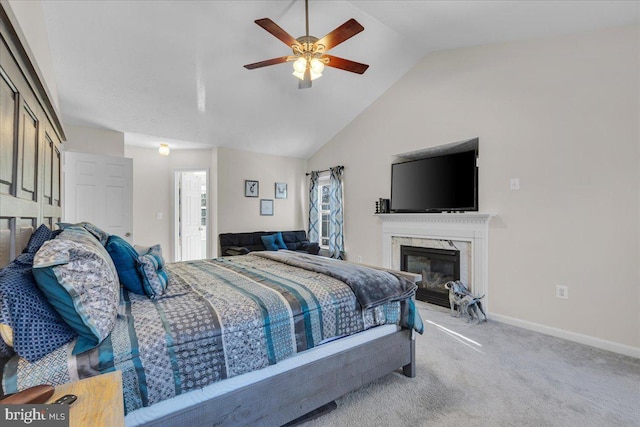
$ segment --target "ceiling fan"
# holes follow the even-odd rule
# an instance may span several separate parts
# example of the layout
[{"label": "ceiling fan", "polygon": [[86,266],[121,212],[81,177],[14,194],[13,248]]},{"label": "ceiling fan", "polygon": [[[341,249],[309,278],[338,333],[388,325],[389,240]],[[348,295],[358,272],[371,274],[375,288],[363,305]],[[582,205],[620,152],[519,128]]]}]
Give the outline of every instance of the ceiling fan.
[{"label": "ceiling fan", "polygon": [[284,56],[245,65],[243,66],[249,70],[287,62],[293,62],[293,75],[299,78],[299,89],[310,88],[312,85],[311,81],[321,76],[325,65],[359,74],[363,74],[369,66],[368,65],[326,54],[327,51],[364,30],[363,26],[354,19],[349,20],[320,39],[309,35],[308,0],[305,0],[306,35],[294,38],[269,18],[257,19],[255,23],[289,46],[293,50],[293,55]]}]

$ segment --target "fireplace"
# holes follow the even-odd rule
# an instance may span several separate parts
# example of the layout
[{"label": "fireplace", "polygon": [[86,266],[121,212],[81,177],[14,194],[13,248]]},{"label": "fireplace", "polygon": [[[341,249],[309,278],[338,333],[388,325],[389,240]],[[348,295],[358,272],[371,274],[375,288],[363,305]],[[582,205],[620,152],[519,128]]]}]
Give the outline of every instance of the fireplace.
[{"label": "fireplace", "polygon": [[448,291],[444,286],[447,282],[460,279],[460,251],[456,250],[408,246],[402,245],[400,248],[400,269],[402,270],[421,275],[421,279],[418,283],[418,288],[416,292],[416,299],[446,307],[449,307]]},{"label": "fireplace", "polygon": [[483,306],[486,312],[490,313],[490,293],[488,287],[488,225],[494,214],[470,212],[463,213],[427,213],[423,214],[415,213],[410,214],[394,213],[376,215],[382,223],[382,263],[383,267],[397,270],[401,270],[401,246],[409,246],[460,251],[460,280],[465,282],[473,293],[486,296],[483,300]]}]

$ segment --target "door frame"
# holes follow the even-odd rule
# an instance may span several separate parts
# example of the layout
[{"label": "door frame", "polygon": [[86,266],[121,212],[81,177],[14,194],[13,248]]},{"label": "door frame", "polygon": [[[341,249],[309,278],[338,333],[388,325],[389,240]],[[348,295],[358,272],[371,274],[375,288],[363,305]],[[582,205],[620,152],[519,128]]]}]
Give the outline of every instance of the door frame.
[{"label": "door frame", "polygon": [[171,170],[173,175],[172,184],[172,191],[171,200],[173,208],[171,221],[172,233],[173,262],[181,261],[181,254],[179,248],[180,237],[179,234],[178,219],[180,215],[178,202],[179,198],[178,192],[180,175],[185,172],[205,172],[205,188],[207,200],[207,237],[205,259],[210,257],[211,223],[211,203],[210,178],[210,168],[176,168]]}]

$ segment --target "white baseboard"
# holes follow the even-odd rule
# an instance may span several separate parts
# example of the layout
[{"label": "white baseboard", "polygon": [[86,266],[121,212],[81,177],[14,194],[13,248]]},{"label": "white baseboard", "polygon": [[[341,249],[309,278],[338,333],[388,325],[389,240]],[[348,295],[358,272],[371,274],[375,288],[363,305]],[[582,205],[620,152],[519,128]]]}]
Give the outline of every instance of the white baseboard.
[{"label": "white baseboard", "polygon": [[564,330],[535,323],[507,316],[491,313],[488,317],[493,320],[541,333],[602,349],[618,353],[628,356],[640,359],[640,348],[630,346],[590,336]]}]

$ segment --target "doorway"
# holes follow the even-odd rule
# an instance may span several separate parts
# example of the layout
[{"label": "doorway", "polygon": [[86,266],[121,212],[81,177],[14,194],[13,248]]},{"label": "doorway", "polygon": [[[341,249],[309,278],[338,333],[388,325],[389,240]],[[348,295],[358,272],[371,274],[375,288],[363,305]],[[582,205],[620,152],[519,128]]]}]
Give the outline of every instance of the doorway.
[{"label": "doorway", "polygon": [[208,170],[182,170],[174,172],[175,204],[174,223],[175,261],[183,261],[203,259],[207,258],[207,245],[208,235],[207,230],[209,221],[208,174]]}]

